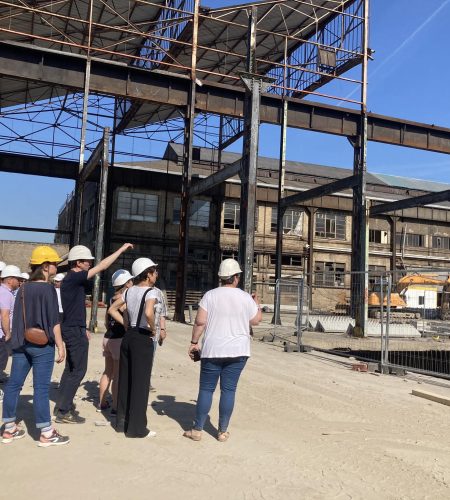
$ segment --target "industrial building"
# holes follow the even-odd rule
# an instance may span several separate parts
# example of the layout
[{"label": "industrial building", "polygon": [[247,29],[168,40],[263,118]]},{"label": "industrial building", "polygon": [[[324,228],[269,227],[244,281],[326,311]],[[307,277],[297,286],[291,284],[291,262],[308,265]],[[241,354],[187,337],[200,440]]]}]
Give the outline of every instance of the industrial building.
[{"label": "industrial building", "polygon": [[[369,45],[369,0],[273,0],[213,8],[201,5],[199,0],[109,1],[65,1],[59,5],[13,1],[0,3],[0,93],[6,142],[0,158],[2,171],[66,178],[75,180],[74,196],[60,215],[60,229],[1,226],[11,230],[55,231],[58,238],[70,237],[70,244],[86,242],[100,258],[128,235],[138,242],[137,252],[149,253],[161,262],[168,291],[176,280],[176,320],[183,321],[188,290],[199,290],[214,282],[214,272],[222,256],[238,253],[243,267],[242,285],[246,291],[285,274],[296,275],[306,270],[310,285],[341,289],[344,271],[354,271],[351,300],[356,335],[364,336],[367,319],[368,271],[371,265],[400,270],[408,258],[411,263],[443,263],[448,250],[446,202],[450,199],[450,191],[439,186],[397,185],[390,180],[367,174],[367,141],[444,153],[450,152],[450,129],[367,112],[368,62],[374,52]],[[333,134],[352,144],[353,169],[341,170],[286,162],[286,140],[288,127]],[[263,123],[280,126],[279,159],[258,159],[259,124]],[[149,144],[163,131],[166,143],[174,133],[183,146],[169,145],[163,158],[141,155],[141,164],[128,161],[141,153],[133,141]],[[242,155],[227,158],[226,148],[242,138]],[[200,131],[209,151],[196,148]],[[271,295],[269,284],[261,293]],[[13,133],[19,122],[21,134]]]},{"label": "industrial building", "polygon": [[[173,303],[175,294],[180,214],[180,191],[183,155],[183,145],[169,142],[162,160],[116,164],[115,169],[121,172],[122,183],[114,189],[112,217],[111,251],[123,241],[132,241],[135,245],[134,253],[126,253],[118,264],[129,268],[136,255],[149,255],[160,264],[160,283]],[[346,190],[289,207],[283,217],[282,277],[298,278],[312,272],[313,308],[330,307],[319,302],[323,298],[350,287],[352,227],[352,191]],[[394,217],[382,215],[371,218],[369,224],[369,270],[379,271],[433,268],[450,266],[450,203],[442,202],[431,207],[408,209]],[[187,303],[195,302],[201,293],[217,285],[217,270],[221,259],[229,257],[238,258],[238,239],[240,219],[240,180],[236,176],[191,201],[189,218],[190,236],[188,256]],[[275,159],[259,157],[258,164],[253,285],[264,303],[273,303],[276,259],[278,164]],[[367,174],[367,196],[371,203],[391,202],[409,196],[418,196],[448,189],[447,185],[385,175]],[[285,189],[288,195],[308,190],[328,182],[348,177],[351,173],[348,169],[286,161]],[[92,247],[96,237],[98,207],[97,183],[89,183],[84,192],[80,241]],[[193,184],[219,170],[217,151],[194,147]],[[71,227],[73,198],[69,198],[60,211],[58,229],[63,230]],[[240,154],[222,152],[220,168],[228,167],[240,159]],[[58,235],[56,241],[63,242],[67,236]]]}]

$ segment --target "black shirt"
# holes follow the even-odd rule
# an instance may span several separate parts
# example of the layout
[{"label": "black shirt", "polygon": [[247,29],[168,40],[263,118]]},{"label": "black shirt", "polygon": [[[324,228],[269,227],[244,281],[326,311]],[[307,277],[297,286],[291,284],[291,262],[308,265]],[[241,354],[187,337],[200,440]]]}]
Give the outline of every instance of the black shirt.
[{"label": "black shirt", "polygon": [[54,326],[60,323],[59,318],[59,311],[56,291],[53,285],[43,282],[28,282],[20,287],[16,297],[15,302],[10,345],[11,349],[17,349],[24,345],[24,334],[23,303],[22,294],[24,293],[25,308],[26,314],[26,324],[27,328],[36,327],[45,330],[50,344],[54,344],[54,334],[53,330]]},{"label": "black shirt", "polygon": [[[107,317],[108,328],[104,336],[105,338],[112,339],[119,339],[124,337],[125,333],[125,327],[121,324],[117,322],[108,314]],[[110,306],[114,302],[114,298],[110,298]],[[123,313],[119,311],[122,315],[123,317]]]},{"label": "black shirt", "polygon": [[85,287],[89,284],[88,277],[88,271],[80,271],[78,272],[70,271],[65,277],[61,284],[61,299],[63,310],[63,320],[62,325],[69,327],[86,327]]}]

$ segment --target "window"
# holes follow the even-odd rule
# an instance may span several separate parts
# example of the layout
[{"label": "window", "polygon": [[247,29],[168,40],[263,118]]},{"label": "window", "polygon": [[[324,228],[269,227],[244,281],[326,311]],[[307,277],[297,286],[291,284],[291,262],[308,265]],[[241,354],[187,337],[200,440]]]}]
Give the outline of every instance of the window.
[{"label": "window", "polygon": [[379,285],[381,281],[381,279],[385,274],[386,270],[386,266],[376,265],[369,265],[369,271],[368,280],[369,290],[376,290],[376,285],[378,285],[378,289],[379,289]]},{"label": "window", "polygon": [[315,285],[319,286],[342,287],[344,286],[344,282],[345,264],[343,263],[327,262],[323,262],[319,261],[315,263],[315,270],[314,279]]},{"label": "window", "polygon": [[209,251],[204,249],[198,248],[189,248],[188,251],[188,256],[194,260],[196,262],[200,262],[200,261],[204,262],[208,262],[209,260]]},{"label": "window", "polygon": [[238,260],[238,251],[236,250],[223,250],[222,253],[221,259],[222,261],[229,258],[234,258],[232,259]]},{"label": "window", "polygon": [[143,193],[123,191],[119,191],[118,197],[117,214],[117,219],[124,220],[128,220],[152,222],[157,222],[158,216],[158,203],[159,199],[158,195]]},{"label": "window", "polygon": [[239,229],[240,225],[240,204],[233,202],[228,202],[228,201],[224,203],[224,223],[223,227],[230,229]]},{"label": "window", "polygon": [[[230,229],[240,229],[240,206],[237,202],[227,201],[224,204],[224,223],[223,227]],[[257,231],[258,219],[258,206],[256,206],[255,211],[255,231]]]},{"label": "window", "polygon": [[[210,202],[205,200],[193,200],[190,206],[190,210],[189,225],[192,226],[208,228],[209,226]],[[178,198],[174,198],[173,215],[173,224],[179,224],[180,220],[181,198],[177,197]]]},{"label": "window", "polygon": [[369,242],[374,243],[382,243],[382,232],[381,230],[369,229]]},{"label": "window", "polygon": [[432,246],[433,248],[450,250],[450,239],[449,237],[439,236],[433,236],[432,239]]},{"label": "window", "polygon": [[332,212],[317,212],[315,219],[315,235],[316,237],[337,239],[341,240],[345,240],[346,220],[345,215],[340,213]]},{"label": "window", "polygon": [[[283,234],[301,236],[302,234],[303,213],[301,210],[293,209],[286,209],[283,219]],[[276,233],[277,229],[277,217],[278,211],[277,207],[272,207],[271,222],[271,231]]]},{"label": "window", "polygon": [[[224,250],[221,255],[221,259],[222,261],[229,258],[233,258],[239,262],[238,250]],[[257,264],[258,260],[258,256],[259,254],[254,253],[254,258],[252,263]]]},{"label": "window", "polygon": [[404,242],[405,246],[414,247],[425,247],[425,235],[409,233],[396,233],[396,241],[397,245],[401,245],[404,237]]},{"label": "window", "polygon": [[[301,267],[302,265],[302,260],[301,256],[297,255],[287,254],[283,254],[282,257],[282,266],[290,266]],[[276,265],[276,254],[270,254],[270,264],[272,265]]]}]

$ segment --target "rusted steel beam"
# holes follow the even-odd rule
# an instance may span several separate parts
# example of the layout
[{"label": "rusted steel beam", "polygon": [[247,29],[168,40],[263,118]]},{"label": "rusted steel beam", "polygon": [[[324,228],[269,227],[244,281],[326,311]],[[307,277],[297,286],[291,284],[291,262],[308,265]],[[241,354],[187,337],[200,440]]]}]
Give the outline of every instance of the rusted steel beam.
[{"label": "rusted steel beam", "polygon": [[437,192],[404,199],[392,202],[375,205],[370,208],[370,215],[372,216],[409,208],[418,207],[450,200],[450,190],[443,191]]},{"label": "rusted steel beam", "polygon": [[291,205],[302,203],[323,196],[335,193],[354,187],[358,182],[358,175],[354,175],[330,183],[319,186],[318,187],[283,198],[280,202],[280,207],[286,208]]},{"label": "rusted steel beam", "polygon": [[[189,97],[190,77],[162,71],[152,71],[92,58],[90,88],[91,92],[178,107],[186,107]],[[16,44],[0,42],[0,75],[67,88],[77,91],[84,89],[85,57]],[[450,129],[433,125],[368,113],[367,118],[367,138],[371,141],[449,154],[450,150]],[[289,98],[288,103],[288,127],[310,130],[348,137],[358,136],[361,119],[359,110],[345,108]],[[239,87],[202,81],[202,86],[197,86],[195,107],[196,111],[243,118],[245,90]],[[282,97],[268,94],[261,95],[260,114],[260,122],[280,125],[281,119]]]},{"label": "rusted steel beam", "polygon": [[35,156],[0,152],[0,171],[4,172],[26,174],[68,179],[76,179],[78,168],[78,162],[62,159],[37,157]]}]

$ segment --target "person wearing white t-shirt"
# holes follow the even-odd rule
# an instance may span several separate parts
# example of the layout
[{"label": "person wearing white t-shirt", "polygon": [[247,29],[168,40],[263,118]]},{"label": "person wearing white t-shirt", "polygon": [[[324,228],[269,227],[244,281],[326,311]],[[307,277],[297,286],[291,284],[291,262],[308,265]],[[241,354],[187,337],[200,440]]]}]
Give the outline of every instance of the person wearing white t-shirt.
[{"label": "person wearing white t-shirt", "polygon": [[[154,337],[159,327],[156,323],[155,312],[155,306],[159,299],[159,290],[154,287],[158,274],[155,263],[150,258],[139,258],[132,263],[132,271],[135,284],[124,292],[108,309],[108,314],[117,322],[124,325],[126,329],[121,346],[119,368],[116,428],[117,432],[124,432],[127,438],[135,438],[154,437],[157,433],[147,428],[147,412],[154,347]],[[127,313],[122,316],[120,310]]]},{"label": "person wearing white t-shirt", "polygon": [[[262,315],[258,299],[238,288],[241,271],[238,262],[233,259],[225,259],[220,265],[218,273],[222,286],[209,291],[201,299],[194,325],[188,353],[192,360],[200,353],[201,361],[200,380],[195,419],[192,429],[185,431],[183,435],[195,441],[200,441],[205,422],[211,407],[213,395],[220,378],[219,425],[217,439],[222,442],[229,438],[228,426],[234,408],[235,394],[240,375],[250,355],[250,326],[255,326],[261,321]],[[204,335],[201,350],[198,345],[201,335]]]}]

